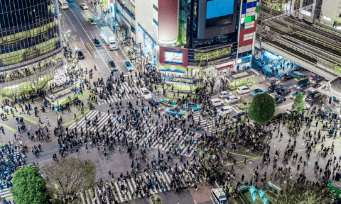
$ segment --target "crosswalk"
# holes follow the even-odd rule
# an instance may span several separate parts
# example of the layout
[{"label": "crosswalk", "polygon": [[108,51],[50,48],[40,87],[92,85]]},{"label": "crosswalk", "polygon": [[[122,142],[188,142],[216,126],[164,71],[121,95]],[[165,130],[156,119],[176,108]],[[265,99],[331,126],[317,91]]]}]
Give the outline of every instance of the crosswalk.
[{"label": "crosswalk", "polygon": [[[101,105],[111,103],[119,102],[121,100],[130,100],[136,97],[134,96],[132,92],[134,91],[134,93],[138,94],[142,94],[142,92],[140,88],[135,85],[137,84],[131,85],[127,82],[123,82],[122,84],[121,82],[121,88],[119,88],[119,93],[116,92],[116,91],[111,95],[107,95],[106,99],[102,99],[96,104]],[[113,87],[115,91],[117,86],[118,85],[114,84],[113,83]],[[103,89],[99,88],[98,87],[98,92],[99,92]],[[121,94],[125,93],[124,94],[124,95]]]},{"label": "crosswalk", "polygon": [[0,190],[0,197],[3,199],[9,197],[13,196],[12,195],[9,190],[8,188],[3,188],[5,189]]},{"label": "crosswalk", "polygon": [[[184,134],[181,129],[177,128],[172,129],[168,129],[164,131],[159,129],[163,129],[161,125],[158,126],[153,124],[148,120],[144,120],[142,123],[143,131],[137,130],[136,129],[127,127],[122,121],[121,119],[116,116],[94,110],[90,110],[86,115],[79,120],[73,123],[69,128],[70,130],[75,128],[93,132],[97,130],[100,132],[103,128],[109,130],[110,128],[108,122],[109,118],[112,122],[111,127],[117,127],[117,129],[122,129],[132,143],[133,140],[135,145],[136,141],[140,146],[149,147],[166,151],[175,150],[181,154],[185,156],[191,156],[196,153],[196,146],[200,139],[200,135],[197,133],[188,133]],[[158,131],[163,132],[165,136],[159,136],[155,133]],[[119,121],[121,120],[121,124]]]},{"label": "crosswalk", "polygon": [[[98,186],[81,193],[81,199],[84,204],[88,204],[99,203],[101,199],[105,203],[110,203],[110,201],[116,201],[121,203],[146,196],[148,193],[153,194],[162,193],[167,191],[172,190],[172,182],[173,180],[171,172],[186,175],[180,178],[181,185],[196,183],[200,183],[205,181],[205,177],[200,175],[196,168],[189,171],[188,167],[178,166],[176,170],[173,166],[168,172],[164,171],[160,171],[146,172],[142,175],[136,177],[132,176],[128,179],[123,179],[119,181],[113,182],[108,183],[108,185]],[[143,186],[145,186],[150,183],[153,185],[150,189],[146,188],[143,191]]]}]

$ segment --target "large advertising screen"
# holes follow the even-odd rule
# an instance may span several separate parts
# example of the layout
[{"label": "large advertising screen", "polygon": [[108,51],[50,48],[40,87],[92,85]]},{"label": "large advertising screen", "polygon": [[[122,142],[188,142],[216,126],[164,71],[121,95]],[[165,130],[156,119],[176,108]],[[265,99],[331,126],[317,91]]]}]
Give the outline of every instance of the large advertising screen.
[{"label": "large advertising screen", "polygon": [[206,19],[210,19],[228,15],[233,14],[234,10],[234,0],[210,0],[212,1],[207,1],[206,14]]},{"label": "large advertising screen", "polygon": [[164,54],[165,62],[166,63],[172,63],[179,64],[183,64],[183,52],[181,51],[177,51],[165,50]]}]

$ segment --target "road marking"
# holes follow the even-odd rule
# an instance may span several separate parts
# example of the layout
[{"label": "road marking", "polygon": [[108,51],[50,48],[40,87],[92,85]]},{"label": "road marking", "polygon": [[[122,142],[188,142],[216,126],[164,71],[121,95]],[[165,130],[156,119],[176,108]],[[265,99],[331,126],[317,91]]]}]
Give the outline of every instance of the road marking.
[{"label": "road marking", "polygon": [[65,15],[68,19],[73,27],[75,31],[77,31],[72,22],[69,18],[67,14],[66,14],[64,10],[61,11],[63,11]]},{"label": "road marking", "polygon": [[292,103],[288,103],[288,104],[280,106],[276,107],[279,108],[280,108],[290,105],[294,104]]},{"label": "road marking", "polygon": [[237,112],[238,113],[240,112],[238,111],[232,106],[231,106],[233,110]]},{"label": "road marking", "polygon": [[[71,8],[70,10],[76,18],[79,23],[83,29],[85,33],[88,37],[92,43],[94,42],[92,42],[90,37],[81,23],[75,14],[72,10]],[[96,50],[99,54],[99,55],[103,61],[106,67],[107,67],[109,71],[110,73],[110,67],[109,69],[108,65],[104,60],[102,56],[101,56],[96,46],[95,47]],[[110,54],[109,56],[111,57]]]}]

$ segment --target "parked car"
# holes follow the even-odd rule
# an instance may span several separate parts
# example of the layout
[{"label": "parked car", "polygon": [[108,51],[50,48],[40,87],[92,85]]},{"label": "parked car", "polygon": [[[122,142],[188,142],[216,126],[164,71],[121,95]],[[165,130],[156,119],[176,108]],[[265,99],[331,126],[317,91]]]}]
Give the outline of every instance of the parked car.
[{"label": "parked car", "polygon": [[279,84],[275,84],[271,86],[268,88],[269,93],[270,92],[273,92],[284,87],[284,86]]},{"label": "parked car", "polygon": [[202,109],[200,108],[202,107],[198,104],[190,103],[186,104],[183,104],[183,106],[186,110],[190,108],[191,109],[194,111]]},{"label": "parked car", "polygon": [[224,104],[223,101],[223,100],[216,98],[215,99],[211,99],[212,104],[215,106],[220,106]]},{"label": "parked car", "polygon": [[291,90],[287,88],[283,88],[285,89],[281,89],[277,91],[277,94],[281,96],[285,96],[289,94],[290,92],[291,94]]},{"label": "parked car", "polygon": [[230,106],[223,106],[219,111],[219,115],[223,115],[223,116],[231,112],[232,112],[232,107]]},{"label": "parked car", "polygon": [[264,89],[256,89],[250,92],[252,93],[250,94],[254,95],[261,94],[261,93],[265,93],[267,91]]},{"label": "parked car", "polygon": [[292,75],[284,74],[286,75],[282,75],[281,78],[283,81],[286,81],[296,78]]},{"label": "parked car", "polygon": [[279,96],[275,98],[275,102],[278,103],[278,104],[283,102],[286,101],[286,98],[282,96]]},{"label": "parked car", "polygon": [[300,92],[304,95],[307,93],[303,90],[299,90],[297,91],[293,94],[292,94],[291,98],[295,98],[298,93]]},{"label": "parked car", "polygon": [[312,88],[316,89],[322,86],[320,85],[322,84],[317,83],[313,85]]},{"label": "parked car", "polygon": [[237,120],[237,121],[241,120],[241,118],[244,114],[245,118],[247,114],[245,112],[241,112],[239,113],[231,118],[233,118],[233,120]]},{"label": "parked car", "polygon": [[240,94],[244,94],[250,92],[251,90],[249,87],[245,86],[241,86],[237,88],[237,93]]},{"label": "parked car", "polygon": [[305,89],[309,87],[310,86],[310,82],[306,83],[304,83],[299,86],[300,89]]},{"label": "parked car", "polygon": [[305,78],[305,79],[298,81],[296,86],[299,87],[303,84],[309,84],[310,82],[309,78]]},{"label": "parked car", "polygon": [[141,87],[142,96],[145,100],[149,100],[152,99],[152,95],[147,88],[143,87],[142,89]]},{"label": "parked car", "polygon": [[126,61],[124,63],[125,68],[129,71],[132,71],[133,69],[133,68],[130,62]]},{"label": "parked car", "polygon": [[149,104],[154,107],[158,107],[159,106],[159,102],[158,102],[154,99],[152,99],[148,101]]},{"label": "parked car", "polygon": [[82,51],[80,50],[75,51],[77,52],[78,59],[80,60],[85,59],[85,57]]},{"label": "parked car", "polygon": [[232,95],[232,93],[230,92],[223,91],[219,94],[219,98],[221,98],[222,99]]},{"label": "parked car", "polygon": [[85,3],[81,3],[80,6],[81,9],[83,10],[87,10],[88,8],[88,7]]},{"label": "parked car", "polygon": [[88,18],[89,23],[92,25],[96,25],[96,23],[94,19],[92,18]]},{"label": "parked car", "polygon": [[228,96],[225,100],[228,104],[230,104],[238,102],[240,99],[240,97],[238,96],[230,95],[232,96]]},{"label": "parked car", "polygon": [[317,75],[313,77],[312,78],[312,83],[319,83],[325,80],[325,78],[321,76]]},{"label": "parked car", "polygon": [[169,99],[163,99],[163,97],[160,101],[160,103],[161,103],[167,106],[176,106],[176,102],[174,102]]},{"label": "parked car", "polygon": [[320,92],[316,91],[312,93],[311,93],[306,97],[305,101],[309,102],[316,99],[321,97],[322,95]]},{"label": "parked car", "polygon": [[166,109],[166,113],[174,115],[183,115],[184,113],[184,111],[176,107],[171,107]]},{"label": "parked car", "polygon": [[99,39],[95,38],[93,39],[94,41],[94,43],[96,47],[102,46],[101,45],[101,43]]}]

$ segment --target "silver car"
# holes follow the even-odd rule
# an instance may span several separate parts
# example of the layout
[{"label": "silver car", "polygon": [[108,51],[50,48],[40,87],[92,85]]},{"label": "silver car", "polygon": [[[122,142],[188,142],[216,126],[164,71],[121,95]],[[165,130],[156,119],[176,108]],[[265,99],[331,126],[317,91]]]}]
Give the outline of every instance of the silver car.
[{"label": "silver car", "polygon": [[228,96],[225,100],[228,104],[230,104],[238,102],[240,99],[240,97],[238,96],[230,95],[232,96]]}]

